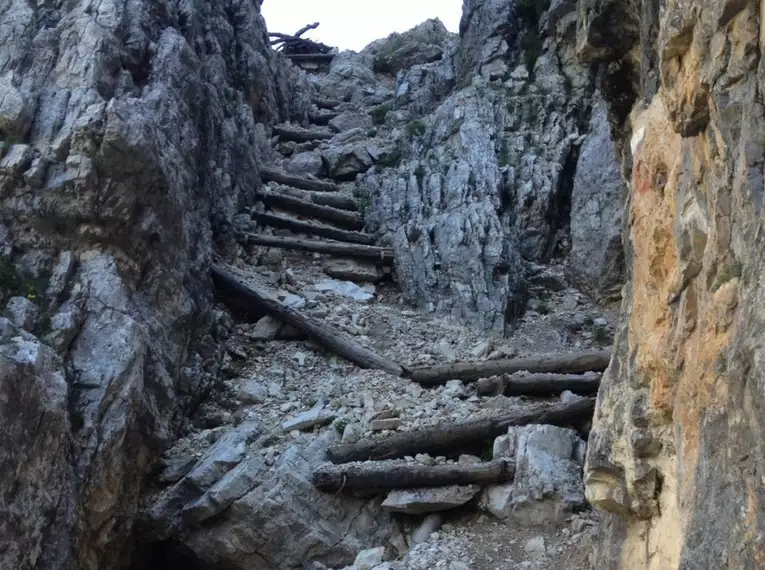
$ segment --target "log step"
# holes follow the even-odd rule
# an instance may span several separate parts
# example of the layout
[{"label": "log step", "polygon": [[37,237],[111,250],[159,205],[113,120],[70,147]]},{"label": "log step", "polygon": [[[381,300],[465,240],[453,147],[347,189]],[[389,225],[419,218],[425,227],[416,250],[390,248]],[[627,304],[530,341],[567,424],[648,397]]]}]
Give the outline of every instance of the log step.
[{"label": "log step", "polygon": [[339,116],[342,113],[334,111],[328,112],[323,112],[312,114],[309,117],[310,122],[318,126],[327,126],[331,120]]},{"label": "log step", "polygon": [[315,179],[302,177],[289,174],[267,167],[260,167],[259,171],[261,178],[264,182],[274,182],[288,186],[309,191],[326,192],[340,192],[340,187],[336,184]]},{"label": "log step", "polygon": [[409,379],[424,385],[434,385],[443,384],[450,380],[455,379],[469,382],[488,377],[524,371],[535,373],[571,373],[576,374],[591,371],[604,371],[608,366],[611,356],[611,350],[606,350],[559,356],[548,356],[540,357],[453,364],[411,368]]},{"label": "log step", "polygon": [[484,484],[497,484],[511,480],[515,471],[514,463],[503,460],[467,465],[442,465],[428,466],[416,464],[404,464],[389,461],[338,465],[326,464],[316,469],[311,476],[311,482],[318,489],[329,492],[338,492],[342,490],[367,490],[386,491],[394,489],[401,489],[455,485]]},{"label": "log step", "polygon": [[357,231],[364,229],[364,221],[359,214],[326,206],[318,205],[312,202],[303,200],[289,195],[261,190],[255,194],[256,199],[271,207],[278,208],[331,223],[344,228]]},{"label": "log step", "polygon": [[211,273],[216,289],[231,308],[251,314],[262,312],[272,315],[279,320],[307,334],[313,341],[362,368],[383,370],[396,376],[401,376],[404,370],[400,365],[363,346],[332,327],[311,317],[302,314],[296,310],[281,304],[274,295],[258,289],[245,283],[225,268],[214,264],[211,268]]},{"label": "log step", "polygon": [[302,190],[288,186],[281,185],[276,189],[283,194],[287,194],[303,200],[312,202],[319,205],[328,206],[334,208],[351,212],[358,212],[358,207],[356,202],[352,197],[338,193],[314,192]]},{"label": "log step", "polygon": [[485,378],[479,380],[477,386],[478,395],[490,395],[503,394],[507,396],[554,397],[566,391],[570,391],[576,394],[584,396],[593,396],[597,394],[601,382],[602,374],[591,372],[583,375],[567,374],[532,374],[521,376],[505,375],[501,377]]},{"label": "log step", "polygon": [[328,458],[334,463],[348,463],[358,461],[385,459],[394,459],[424,453],[436,454],[453,451],[506,433],[510,426],[520,426],[539,423],[560,426],[566,426],[591,421],[596,400],[589,398],[583,398],[574,402],[539,406],[531,410],[509,412],[497,417],[463,422],[454,422],[446,423],[430,428],[400,433],[388,437],[371,439],[351,444],[342,444],[333,446],[328,449]]},{"label": "log step", "polygon": [[328,131],[311,130],[281,125],[277,125],[272,128],[274,134],[279,136],[280,140],[285,141],[291,141],[300,143],[314,141],[332,139],[336,134]]},{"label": "log step", "polygon": [[332,110],[341,104],[341,101],[318,97],[313,98],[313,102],[317,107],[321,109]]},{"label": "log step", "polygon": [[281,54],[289,59],[296,62],[305,62],[326,63],[330,63],[336,56],[336,54],[330,53],[325,54]]},{"label": "log step", "polygon": [[251,215],[254,220],[261,224],[280,229],[288,230],[293,232],[319,236],[338,241],[343,242],[367,245],[374,245],[374,238],[366,234],[336,228],[319,224],[304,221],[281,215],[251,212]]},{"label": "log step", "polygon": [[346,258],[354,258],[375,261],[383,265],[392,265],[394,257],[393,251],[389,249],[373,246],[332,241],[326,241],[278,236],[271,236],[259,234],[243,233],[240,238],[245,244],[300,251],[314,252]]}]

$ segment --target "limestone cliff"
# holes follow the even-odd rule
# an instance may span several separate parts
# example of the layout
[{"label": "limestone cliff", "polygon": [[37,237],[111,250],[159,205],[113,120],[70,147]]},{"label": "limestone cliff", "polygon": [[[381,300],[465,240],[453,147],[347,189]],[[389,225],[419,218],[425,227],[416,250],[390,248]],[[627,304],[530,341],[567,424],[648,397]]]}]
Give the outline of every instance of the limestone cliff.
[{"label": "limestone cliff", "polygon": [[763,113],[763,3],[752,1],[685,2],[680,0],[628,2],[582,0],[579,7],[578,52],[583,59],[607,65],[611,74],[606,91],[613,126],[623,150],[625,174],[631,179],[626,245],[630,278],[624,289],[621,325],[612,362],[600,392],[586,466],[587,496],[598,508],[615,514],[608,518],[596,568],[630,569],[759,568],[765,564],[762,463],[763,357],[762,215],[765,120]]},{"label": "limestone cliff", "polygon": [[169,2],[117,0],[37,3],[9,0],[0,2],[0,298],[9,318],[0,318],[0,470],[2,481],[0,497],[0,565],[4,568],[116,568],[129,562],[130,537],[143,478],[151,463],[176,435],[180,417],[194,409],[217,375],[220,342],[226,333],[226,320],[213,311],[208,271],[215,241],[224,249],[232,217],[258,186],[259,124],[306,115],[304,82],[271,52],[257,2]]}]

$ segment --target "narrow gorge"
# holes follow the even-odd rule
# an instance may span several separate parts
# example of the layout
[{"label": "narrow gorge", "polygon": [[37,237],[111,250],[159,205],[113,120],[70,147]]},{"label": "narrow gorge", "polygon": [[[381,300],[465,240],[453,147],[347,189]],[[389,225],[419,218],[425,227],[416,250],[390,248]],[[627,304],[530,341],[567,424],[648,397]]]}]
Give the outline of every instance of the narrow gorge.
[{"label": "narrow gorge", "polygon": [[753,569],[765,567],[765,487],[761,419],[765,389],[759,274],[765,154],[765,2],[752,0],[464,0],[458,34],[434,18],[354,52],[322,47],[320,57],[278,50],[261,11],[262,0],[0,0],[0,419],[0,570],[224,569],[229,570],[652,570]]}]

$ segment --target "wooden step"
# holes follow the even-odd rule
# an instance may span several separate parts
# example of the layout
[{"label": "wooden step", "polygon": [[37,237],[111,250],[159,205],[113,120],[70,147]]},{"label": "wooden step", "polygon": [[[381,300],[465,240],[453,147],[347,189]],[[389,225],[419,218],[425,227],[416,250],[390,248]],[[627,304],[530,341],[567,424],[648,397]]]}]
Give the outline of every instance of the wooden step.
[{"label": "wooden step", "polygon": [[341,112],[331,111],[326,112],[321,112],[309,115],[309,119],[312,124],[319,126],[327,126],[331,120],[340,116]]},{"label": "wooden step", "polygon": [[333,193],[315,192],[302,190],[288,186],[281,185],[276,188],[280,193],[285,194],[320,205],[334,208],[351,212],[358,212],[358,206],[355,200],[350,196],[338,193]]},{"label": "wooden step", "polygon": [[332,110],[341,104],[341,101],[323,98],[315,97],[312,102],[319,108],[322,109]]},{"label": "wooden step", "polygon": [[319,180],[312,178],[306,178],[285,173],[269,167],[260,167],[259,171],[261,178],[264,182],[273,182],[305,190],[321,192],[340,192],[340,187],[336,184]]},{"label": "wooden step", "polygon": [[279,139],[283,141],[305,142],[330,139],[334,137],[336,133],[322,130],[314,130],[292,127],[284,125],[277,125],[272,128],[274,134],[279,136]]},{"label": "wooden step", "polygon": [[277,248],[289,250],[320,253],[338,257],[362,259],[376,262],[382,265],[392,265],[394,258],[393,250],[375,246],[332,241],[315,240],[281,236],[273,236],[249,233],[241,233],[238,239],[245,244]]},{"label": "wooden step", "polygon": [[320,205],[285,194],[262,190],[255,193],[255,198],[270,207],[278,208],[324,221],[343,228],[357,231],[364,229],[364,221],[359,214],[326,206]]},{"label": "wooden step", "polygon": [[374,245],[374,237],[358,232],[343,230],[329,226],[304,221],[281,215],[251,212],[252,219],[261,224],[280,229],[288,230],[293,232],[319,236],[343,242],[370,245]]},{"label": "wooden step", "polygon": [[330,63],[336,56],[338,54],[329,53],[324,54],[281,54],[289,59],[296,62]]}]

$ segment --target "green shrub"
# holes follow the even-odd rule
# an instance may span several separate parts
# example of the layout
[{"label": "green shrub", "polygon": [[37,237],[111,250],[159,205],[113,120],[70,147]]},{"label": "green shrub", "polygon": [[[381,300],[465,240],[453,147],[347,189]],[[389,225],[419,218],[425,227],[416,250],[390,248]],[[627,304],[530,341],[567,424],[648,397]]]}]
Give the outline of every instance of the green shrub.
[{"label": "green shrub", "polygon": [[396,149],[379,157],[376,163],[379,166],[383,168],[396,167],[400,164],[402,156],[400,151]]},{"label": "green shrub", "polygon": [[411,122],[407,126],[407,132],[410,136],[415,137],[420,137],[424,135],[427,129],[427,128],[424,122],[420,120],[416,120]]},{"label": "green shrub", "polygon": [[740,261],[737,260],[728,265],[718,274],[713,287],[713,292],[715,292],[721,288],[725,284],[735,278],[740,278],[743,272],[743,267]]},{"label": "green shrub", "polygon": [[534,28],[538,27],[539,22],[543,13],[549,8],[550,0],[516,0],[515,7],[516,15],[523,21],[525,26]]},{"label": "green shrub", "polygon": [[537,61],[542,52],[543,42],[537,32],[533,30],[528,30],[521,39],[521,47],[523,51],[524,62],[529,73],[529,74],[533,74],[534,68]]},{"label": "green shrub", "polygon": [[392,102],[389,102],[378,105],[371,110],[370,114],[375,125],[380,125],[384,123],[387,117],[388,113],[392,110],[393,106]]}]

